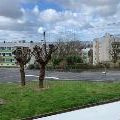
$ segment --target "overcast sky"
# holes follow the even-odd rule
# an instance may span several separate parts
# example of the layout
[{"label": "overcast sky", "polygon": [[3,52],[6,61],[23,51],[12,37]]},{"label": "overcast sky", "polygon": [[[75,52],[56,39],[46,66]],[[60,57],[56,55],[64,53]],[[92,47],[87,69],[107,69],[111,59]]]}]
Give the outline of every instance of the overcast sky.
[{"label": "overcast sky", "polygon": [[4,41],[5,40],[9,41],[20,40],[24,39],[29,41],[32,40],[39,41],[43,38],[41,38],[42,33],[45,29],[47,32],[47,36],[50,36],[46,39],[49,41],[50,40],[57,39],[57,37],[61,37],[64,33],[68,34],[74,32],[77,38],[81,39],[82,40],[92,40],[97,37],[103,36],[107,31],[107,33],[116,34],[120,34],[120,0],[0,0],[0,41]]}]

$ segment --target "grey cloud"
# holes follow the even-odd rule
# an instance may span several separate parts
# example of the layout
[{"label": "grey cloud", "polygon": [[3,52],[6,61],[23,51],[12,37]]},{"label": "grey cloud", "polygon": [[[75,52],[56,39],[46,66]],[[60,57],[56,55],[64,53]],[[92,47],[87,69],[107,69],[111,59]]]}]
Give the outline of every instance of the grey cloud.
[{"label": "grey cloud", "polygon": [[23,16],[23,12],[21,10],[21,4],[27,4],[32,2],[32,3],[36,4],[42,0],[0,0],[0,16],[3,16],[13,18],[15,19],[19,18]]},{"label": "grey cloud", "polygon": [[39,24],[37,22],[36,24],[28,22],[22,24],[15,22],[17,23],[5,25],[0,25],[0,30],[4,30],[17,31],[21,32],[22,31],[37,31],[38,27]]},{"label": "grey cloud", "polygon": [[91,24],[87,23],[81,27],[81,29],[85,29],[94,28]]},{"label": "grey cloud", "polygon": [[86,7],[85,9],[89,8],[87,9],[91,8],[93,12],[93,14],[95,13],[100,15],[101,16],[106,17],[104,16],[109,16],[113,15],[117,12],[117,8],[120,2],[120,0],[47,0],[49,1],[53,1],[59,4],[60,5],[65,6],[63,7],[76,10],[80,10],[79,11],[84,8],[85,5]]},{"label": "grey cloud", "polygon": [[117,5],[112,6],[104,5],[105,6],[100,6],[95,9],[94,14],[97,14],[95,15],[106,17],[114,15],[117,11]]},{"label": "grey cloud", "polygon": [[120,1],[118,0],[76,0],[79,1],[84,4],[91,6],[98,6],[111,5],[115,5],[119,3],[120,3]]},{"label": "grey cloud", "polygon": [[34,40],[32,41],[36,41],[40,40],[40,37],[43,37],[38,34],[34,32],[30,32],[22,31],[21,32],[17,31],[3,30],[0,30],[0,41],[5,41],[3,40],[8,41],[13,41],[24,40],[22,39],[29,41]]},{"label": "grey cloud", "polygon": [[76,7],[74,6],[75,4],[77,8],[79,5],[79,7],[83,4],[91,6],[97,6],[110,5],[114,5],[120,3],[120,1],[118,0],[46,0],[48,1],[52,1],[60,4],[64,6]]},{"label": "grey cloud", "polygon": [[2,16],[14,18],[18,18],[22,16],[22,11],[20,9],[20,0],[0,0],[0,16]]}]

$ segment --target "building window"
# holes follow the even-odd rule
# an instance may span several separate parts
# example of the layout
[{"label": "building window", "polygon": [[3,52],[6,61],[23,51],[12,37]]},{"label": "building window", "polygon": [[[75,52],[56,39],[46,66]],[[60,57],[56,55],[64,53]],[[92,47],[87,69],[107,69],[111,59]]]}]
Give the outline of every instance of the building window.
[{"label": "building window", "polygon": [[10,62],[13,62],[12,58],[11,60],[10,58]]},{"label": "building window", "polygon": [[7,53],[4,55],[8,56],[12,56],[12,54],[11,53]]},{"label": "building window", "polygon": [[5,56],[5,53],[2,53],[2,56]]},{"label": "building window", "polygon": [[6,50],[6,47],[0,47],[0,50]]},{"label": "building window", "polygon": [[7,58],[6,59],[5,61],[7,62],[11,62],[11,59]]},{"label": "building window", "polygon": [[7,47],[7,50],[11,50],[11,47]]},{"label": "building window", "polygon": [[12,58],[12,62],[15,62],[14,58],[13,60]]},{"label": "building window", "polygon": [[12,56],[12,53],[9,53],[9,56]]},{"label": "building window", "polygon": [[5,56],[9,56],[9,53],[5,53]]}]

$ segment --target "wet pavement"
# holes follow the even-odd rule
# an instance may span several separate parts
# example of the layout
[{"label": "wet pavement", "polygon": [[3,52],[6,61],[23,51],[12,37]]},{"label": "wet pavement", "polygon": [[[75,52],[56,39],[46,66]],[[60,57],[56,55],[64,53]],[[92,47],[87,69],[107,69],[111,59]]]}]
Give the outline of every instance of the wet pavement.
[{"label": "wet pavement", "polygon": [[[55,80],[81,80],[96,81],[120,81],[120,71],[108,71],[106,75],[100,71],[93,71],[95,72],[90,71],[76,72],[77,73],[73,72],[62,72],[50,71],[46,71],[46,75],[47,79],[57,78],[59,78]],[[19,68],[0,68],[0,82],[18,82],[20,81],[20,77]],[[39,78],[36,77],[39,75],[39,70],[26,70],[26,77],[27,81],[31,80],[35,80]]]}]

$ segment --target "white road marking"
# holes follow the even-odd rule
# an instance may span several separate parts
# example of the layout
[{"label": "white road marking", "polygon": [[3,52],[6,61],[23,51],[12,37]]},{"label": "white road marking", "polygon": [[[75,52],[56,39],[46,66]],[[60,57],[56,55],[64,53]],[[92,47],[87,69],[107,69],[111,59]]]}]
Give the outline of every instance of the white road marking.
[{"label": "white road marking", "polygon": [[[44,77],[47,79],[53,79],[58,80],[60,78],[56,77]],[[32,75],[24,75],[27,77],[38,77],[40,76]]]},{"label": "white road marking", "polygon": [[54,77],[46,77],[44,78],[51,79],[56,79],[56,80],[60,78]]},{"label": "white road marking", "polygon": [[106,72],[101,72],[104,74],[106,74]]},{"label": "white road marking", "polygon": [[14,82],[6,82],[10,84]]}]

